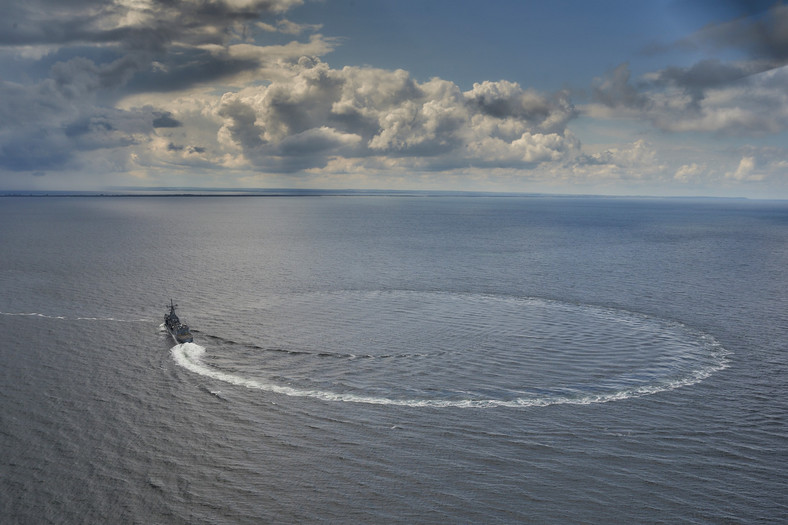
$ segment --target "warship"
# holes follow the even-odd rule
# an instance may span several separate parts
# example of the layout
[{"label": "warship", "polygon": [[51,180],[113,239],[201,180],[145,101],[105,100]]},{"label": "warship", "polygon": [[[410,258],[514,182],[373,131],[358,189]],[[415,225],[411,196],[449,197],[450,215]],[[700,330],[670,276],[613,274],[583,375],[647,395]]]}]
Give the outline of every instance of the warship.
[{"label": "warship", "polygon": [[165,326],[177,344],[180,344],[188,342],[193,342],[193,337],[187,325],[181,323],[175,312],[176,306],[171,299],[170,309],[169,313],[165,315]]}]

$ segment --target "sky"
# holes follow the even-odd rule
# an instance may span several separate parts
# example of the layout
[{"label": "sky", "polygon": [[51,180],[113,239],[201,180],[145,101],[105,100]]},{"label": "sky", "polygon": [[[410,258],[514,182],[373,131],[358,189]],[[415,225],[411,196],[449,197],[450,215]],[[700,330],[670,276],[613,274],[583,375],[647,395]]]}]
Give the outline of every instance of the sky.
[{"label": "sky", "polygon": [[450,190],[537,193],[788,198],[788,5],[772,1],[712,0],[550,0],[24,0],[0,0],[0,190],[99,190],[136,187]]}]

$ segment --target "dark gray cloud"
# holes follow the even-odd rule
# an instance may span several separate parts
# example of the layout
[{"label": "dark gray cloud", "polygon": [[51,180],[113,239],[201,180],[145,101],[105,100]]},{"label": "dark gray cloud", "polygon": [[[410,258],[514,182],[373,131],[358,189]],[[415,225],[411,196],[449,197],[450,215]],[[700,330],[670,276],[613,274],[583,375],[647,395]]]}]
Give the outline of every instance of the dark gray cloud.
[{"label": "dark gray cloud", "polygon": [[693,91],[703,90],[728,84],[742,79],[748,76],[760,73],[774,68],[772,63],[756,62],[723,62],[717,59],[709,59],[698,62],[689,68],[669,67],[659,71],[655,84],[672,85]]},{"label": "dark gray cloud", "polygon": [[[788,59],[788,7],[780,2],[769,2],[769,7],[764,7],[765,2],[737,2],[737,7],[745,7],[745,15],[720,23],[707,25],[699,31],[675,44],[678,48],[691,49],[737,49],[748,53],[750,57],[763,60],[772,60],[784,65]],[[708,8],[715,8],[711,4]]]},{"label": "dark gray cloud", "polygon": [[156,124],[171,127],[178,122],[171,115],[148,107],[126,110],[96,105],[92,94],[103,77],[88,60],[86,64],[76,59],[57,74],[71,79],[64,83],[55,78],[33,86],[26,86],[0,81],[0,167],[11,171],[50,170],[67,169],[81,152],[124,148],[138,143],[154,131]]},{"label": "dark gray cloud", "polygon": [[194,86],[217,82],[243,72],[253,71],[259,68],[261,64],[260,59],[248,59],[236,58],[229,56],[225,53],[215,53],[198,49],[179,49],[177,53],[172,53],[164,56],[157,60],[155,67],[140,68],[124,87],[124,93],[165,92],[189,89]]},{"label": "dark gray cloud", "polygon": [[727,86],[762,72],[770,70],[774,67],[771,62],[753,61],[748,62],[726,63],[713,58],[699,62],[688,68],[670,67],[658,72],[653,82],[653,86],[678,88],[691,97],[691,109],[698,110],[701,102],[706,96],[708,90]]},{"label": "dark gray cloud", "polygon": [[65,62],[60,62],[53,65],[50,76],[55,88],[66,98],[74,99],[92,95],[99,91],[115,89],[124,86],[142,65],[138,57],[134,55],[127,55],[107,64],[99,65],[86,58],[77,57]]},{"label": "dark gray cloud", "polygon": [[670,66],[633,83],[628,63],[621,64],[604,76],[594,80],[592,92],[593,101],[612,108],[619,107],[642,110],[646,110],[655,105],[652,96],[654,90],[672,88],[690,97],[692,101],[690,105],[696,109],[709,90],[727,86],[757,74],[773,69],[773,63],[761,61],[735,62],[723,62],[717,59],[708,59],[700,61],[689,67]]},{"label": "dark gray cloud", "polygon": [[202,154],[206,152],[207,148],[199,146],[188,146],[177,144],[170,142],[167,146],[167,151],[174,152],[186,152],[190,154]]},{"label": "dark gray cloud", "polygon": [[[725,13],[733,16],[725,21],[707,25],[693,34],[668,46],[656,47],[651,52],[679,49],[714,53],[722,51],[738,53],[739,60],[703,59],[688,67],[671,66],[643,76],[635,81],[631,80],[629,64],[622,64],[594,82],[591,96],[594,102],[608,108],[640,113],[664,131],[688,130],[721,132],[770,133],[785,127],[777,124],[775,115],[783,115],[784,102],[772,78],[783,78],[781,71],[788,63],[788,7],[781,3],[698,0],[680,3],[682,8],[718,15]],[[748,90],[752,97],[742,97],[739,90]]]},{"label": "dark gray cloud", "polygon": [[[102,2],[91,0],[28,0],[7,6],[0,32],[0,47],[25,50],[30,46],[43,46],[45,59],[40,63],[49,63],[48,71],[40,71],[40,77],[18,82],[0,81],[0,167],[14,171],[66,168],[81,152],[133,146],[150,139],[157,130],[163,131],[178,129],[183,125],[171,112],[152,108],[122,110],[114,107],[117,100],[132,93],[160,92],[184,89],[259,68],[262,62],[256,57],[239,58],[228,55],[227,44],[242,37],[251,23],[281,14],[302,0],[251,0],[242,2],[231,0],[117,0]],[[188,152],[199,154],[206,152],[203,146],[188,146]]]},{"label": "dark gray cloud", "polygon": [[262,17],[283,12],[303,2],[299,0],[251,0],[247,2],[234,2],[230,0],[150,0],[146,2],[119,1],[99,2],[92,0],[27,0],[13,3],[4,16],[5,31],[0,31],[0,45],[34,45],[51,44],[68,45],[90,43],[99,44],[118,43],[133,49],[160,50],[173,41],[194,45],[226,43],[237,25],[258,20]]},{"label": "dark gray cloud", "polygon": [[173,115],[169,112],[165,112],[161,113],[154,113],[155,117],[152,122],[153,128],[174,128],[181,127],[182,123],[176,119],[171,116]]},{"label": "dark gray cloud", "polygon": [[99,66],[89,59],[78,57],[54,64],[49,78],[32,85],[0,82],[0,166],[13,171],[44,169],[51,170],[64,169],[77,152],[128,146],[137,142],[136,134],[151,132],[155,117],[152,108],[129,112],[100,104],[100,93],[122,87],[138,66],[134,56],[130,55]]},{"label": "dark gray cloud", "polygon": [[634,86],[630,82],[631,75],[628,62],[619,65],[604,77],[595,79],[592,89],[592,96],[594,101],[612,108],[621,107],[643,109],[649,105],[649,99]]},{"label": "dark gray cloud", "polygon": [[724,51],[727,56],[738,56],[738,60],[703,59],[688,67],[672,66],[643,76],[636,81],[631,81],[628,64],[623,64],[605,76],[595,81],[593,99],[595,103],[613,110],[627,111],[649,120],[662,131],[697,131],[731,135],[776,133],[786,129],[785,79],[788,60],[788,7],[779,2],[744,2],[732,0],[717,2],[700,0],[681,4],[683,8],[704,12],[736,14],[722,22],[709,24],[693,34],[674,43],[668,47],[716,54]]},{"label": "dark gray cloud", "polygon": [[72,155],[68,141],[64,137],[62,133],[58,130],[53,131],[45,128],[40,128],[29,132],[20,133],[14,136],[4,138],[0,143],[0,168],[6,169],[10,171],[38,171],[51,169],[60,170],[66,165]]},{"label": "dark gray cloud", "polygon": [[[628,65],[622,64],[607,77],[596,80],[594,100],[598,107],[592,105],[585,110],[591,114],[607,114],[611,111],[651,121],[660,130],[673,132],[682,131],[708,132],[725,135],[758,135],[778,133],[788,128],[788,108],[786,104],[786,87],[788,83],[788,67],[772,68],[760,61],[725,63],[715,60],[706,60],[687,68],[672,67],[643,76],[637,83],[630,82]],[[607,112],[599,111],[599,107],[610,108]]]},{"label": "dark gray cloud", "polygon": [[[69,48],[81,48],[84,60],[96,52],[83,53],[92,47],[116,54],[113,64],[93,59],[95,68],[101,68],[101,81],[115,86],[126,85],[133,77],[129,92],[168,91],[187,88],[196,83],[211,82],[240,72],[254,70],[260,66],[260,60],[236,58],[218,50],[233,40],[240,41],[250,36],[255,22],[277,16],[303,0],[251,0],[243,2],[227,0],[150,0],[137,2],[128,0],[97,2],[89,0],[32,0],[13,4],[6,15],[6,31],[0,31],[0,47],[47,46],[47,53],[60,53]],[[53,72],[64,67],[54,64]],[[84,61],[80,64],[85,68],[90,67]]]}]

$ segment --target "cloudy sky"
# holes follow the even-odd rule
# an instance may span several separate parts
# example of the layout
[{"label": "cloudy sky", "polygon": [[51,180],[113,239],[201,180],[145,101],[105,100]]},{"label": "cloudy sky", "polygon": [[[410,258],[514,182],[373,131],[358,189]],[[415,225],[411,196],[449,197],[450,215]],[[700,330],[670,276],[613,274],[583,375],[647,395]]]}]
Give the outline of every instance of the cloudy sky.
[{"label": "cloudy sky", "polygon": [[0,0],[0,190],[68,189],[85,190],[118,187],[329,188],[422,189],[653,195],[705,195],[788,198],[788,4],[769,2],[722,0],[550,0],[93,0]]}]

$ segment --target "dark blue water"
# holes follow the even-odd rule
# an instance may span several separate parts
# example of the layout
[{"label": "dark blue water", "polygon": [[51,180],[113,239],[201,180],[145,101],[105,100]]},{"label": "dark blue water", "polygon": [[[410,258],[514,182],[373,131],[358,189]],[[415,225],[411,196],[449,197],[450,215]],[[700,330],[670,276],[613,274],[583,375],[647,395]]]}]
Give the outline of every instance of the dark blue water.
[{"label": "dark blue water", "polygon": [[[259,523],[263,522],[540,523],[588,522],[780,523],[788,520],[788,342],[788,203],[780,202],[524,197],[74,197],[0,198],[0,512],[3,523]],[[160,325],[171,297],[196,337],[193,344],[176,345]]]}]

